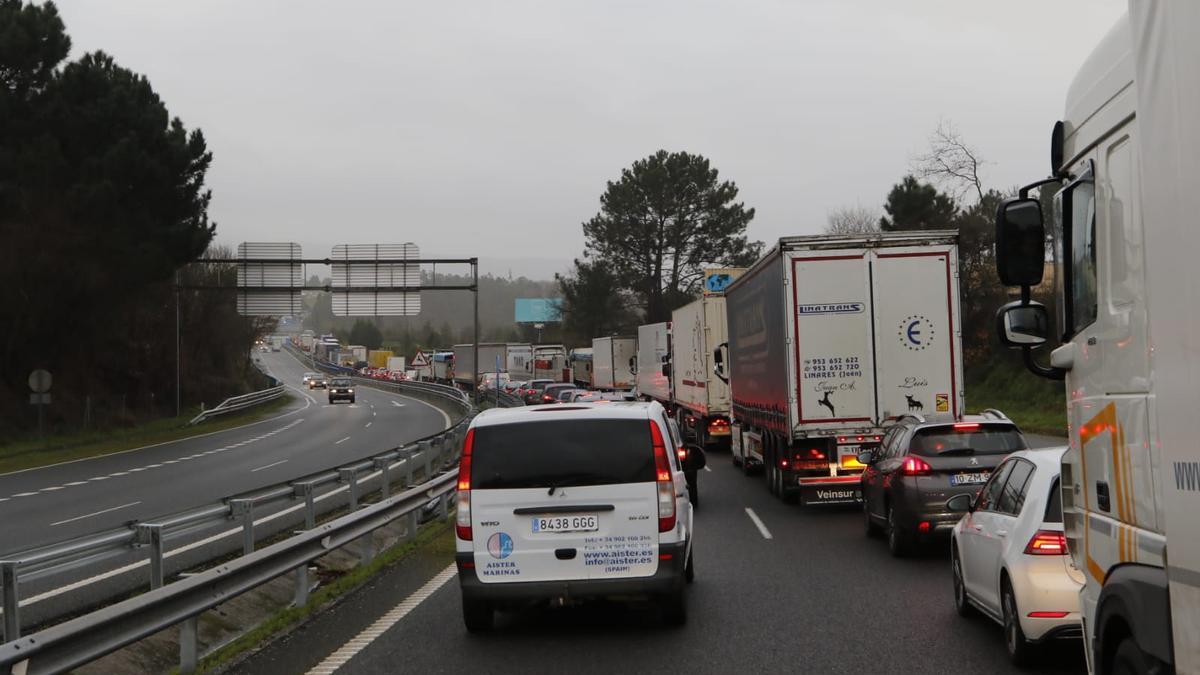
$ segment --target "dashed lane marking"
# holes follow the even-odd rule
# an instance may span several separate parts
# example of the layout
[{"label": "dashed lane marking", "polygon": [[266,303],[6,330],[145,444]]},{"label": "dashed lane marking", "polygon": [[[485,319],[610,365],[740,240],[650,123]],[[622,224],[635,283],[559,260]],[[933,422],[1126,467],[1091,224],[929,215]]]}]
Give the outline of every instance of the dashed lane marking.
[{"label": "dashed lane marking", "polygon": [[749,517],[753,522],[760,532],[764,539],[768,539],[769,540],[773,538],[770,532],[762,521],[752,508],[746,506],[745,511]]},{"label": "dashed lane marking", "polygon": [[335,442],[335,444],[340,444],[350,439],[349,435]]},{"label": "dashed lane marking", "polygon": [[711,472],[712,470],[709,466],[705,465],[704,469],[708,472]]},{"label": "dashed lane marking", "polygon": [[253,469],[249,472],[255,472],[259,471],[279,465],[288,461],[289,460],[285,459],[276,462]]},{"label": "dashed lane marking", "polygon": [[373,423],[374,422],[368,422],[365,424],[365,428],[369,428]]},{"label": "dashed lane marking", "polygon": [[400,621],[457,575],[456,566],[452,564],[445,569],[398,605],[378,619],[370,626],[323,660],[320,664],[308,671],[308,675],[330,675],[343,666],[375,640]]},{"label": "dashed lane marking", "polygon": [[106,509],[56,522],[50,524],[50,526],[56,526],[65,524],[91,517],[131,507],[143,503],[140,501],[136,501],[131,503]]}]

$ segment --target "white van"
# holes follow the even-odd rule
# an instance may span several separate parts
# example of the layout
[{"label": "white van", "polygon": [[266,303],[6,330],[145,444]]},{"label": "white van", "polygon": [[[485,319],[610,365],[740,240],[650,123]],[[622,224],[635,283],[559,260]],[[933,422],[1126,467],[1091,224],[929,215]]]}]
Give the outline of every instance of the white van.
[{"label": "white van", "polygon": [[686,622],[685,583],[692,581],[692,512],[683,469],[703,468],[703,451],[684,448],[660,403],[615,402],[488,410],[475,417],[465,438],[459,474],[456,523],[457,561],[466,627],[473,633],[491,628],[495,610],[542,600],[558,605],[594,598],[645,598],[657,601],[668,624]]}]

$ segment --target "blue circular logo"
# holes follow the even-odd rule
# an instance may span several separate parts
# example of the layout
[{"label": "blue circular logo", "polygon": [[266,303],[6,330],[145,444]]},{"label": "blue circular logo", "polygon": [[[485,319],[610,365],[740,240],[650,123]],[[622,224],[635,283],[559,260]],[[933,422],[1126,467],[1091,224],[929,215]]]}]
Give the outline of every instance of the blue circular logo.
[{"label": "blue circular logo", "polygon": [[920,315],[910,315],[900,323],[898,333],[904,346],[911,351],[923,351],[929,347],[934,337],[934,328],[932,322]]},{"label": "blue circular logo", "polygon": [[511,555],[513,548],[513,540],[509,534],[501,532],[497,532],[490,536],[487,543],[488,552],[491,556],[497,559],[504,559]]}]

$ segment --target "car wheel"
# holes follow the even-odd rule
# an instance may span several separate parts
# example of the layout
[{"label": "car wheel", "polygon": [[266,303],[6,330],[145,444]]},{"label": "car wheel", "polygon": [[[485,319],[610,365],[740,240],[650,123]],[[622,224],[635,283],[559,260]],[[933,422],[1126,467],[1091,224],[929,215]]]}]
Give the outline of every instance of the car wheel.
[{"label": "car wheel", "polygon": [[1118,645],[1113,658],[1111,672],[1115,675],[1139,675],[1145,673],[1162,672],[1162,665],[1159,660],[1144,653],[1137,645],[1132,637],[1125,637]]},{"label": "car wheel", "polygon": [[493,627],[494,619],[494,611],[490,603],[485,600],[464,598],[462,603],[464,624],[470,633],[479,633],[488,631]]},{"label": "car wheel", "polygon": [[356,400],[354,397],[351,397],[349,401],[350,404],[355,404]]},{"label": "car wheel", "polygon": [[690,501],[694,509],[699,509],[700,501],[698,486],[694,478],[688,485]]},{"label": "car wheel", "polygon": [[956,545],[952,543],[952,567],[955,609],[960,616],[967,618],[972,617],[975,613],[974,607],[969,602],[965,588],[960,557],[956,549]]},{"label": "car wheel", "polygon": [[907,538],[899,526],[896,522],[894,509],[890,504],[887,509],[887,526],[886,531],[889,550],[894,557],[904,557],[908,551],[908,543]]},{"label": "car wheel", "polygon": [[329,398],[328,401],[329,404],[332,405],[336,402],[335,401],[333,398]]},{"label": "car wheel", "polygon": [[[1004,579],[1002,587],[1002,599],[1003,623],[1006,646],[1011,662],[1017,666],[1023,666],[1029,663],[1033,645],[1027,641],[1021,628],[1014,593],[1008,580]],[[1146,672],[1141,669],[1133,672]]]},{"label": "car wheel", "polygon": [[662,600],[660,605],[663,621],[667,624],[673,626],[681,626],[686,624],[687,619],[686,596],[682,588],[677,591],[666,596]]},{"label": "car wheel", "polygon": [[689,555],[685,570],[685,579],[688,584],[693,583],[695,575],[694,568],[694,548],[690,556]]},{"label": "car wheel", "polygon": [[867,536],[872,538],[877,537],[880,533],[880,528],[871,515],[867,501],[864,498],[863,509],[865,528],[865,532]]}]

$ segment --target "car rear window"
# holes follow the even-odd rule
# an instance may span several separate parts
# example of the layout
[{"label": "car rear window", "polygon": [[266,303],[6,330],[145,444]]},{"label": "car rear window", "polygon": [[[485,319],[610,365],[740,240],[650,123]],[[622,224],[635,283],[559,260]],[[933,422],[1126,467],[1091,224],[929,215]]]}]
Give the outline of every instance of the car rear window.
[{"label": "car rear window", "polygon": [[1003,455],[1027,448],[1024,437],[1013,425],[981,425],[977,427],[957,428],[950,426],[932,427],[920,430],[915,435],[910,444],[910,453],[927,456],[935,456],[960,452],[977,455]]},{"label": "car rear window", "polygon": [[1047,505],[1044,522],[1051,523],[1059,523],[1063,522],[1060,483],[1060,479],[1055,479],[1050,489],[1050,493]]},{"label": "car rear window", "polygon": [[619,419],[615,420],[570,420],[516,423],[475,428],[471,465],[471,484],[473,489],[509,489],[557,486],[562,487],[651,482],[655,481],[655,462],[647,420]]}]

